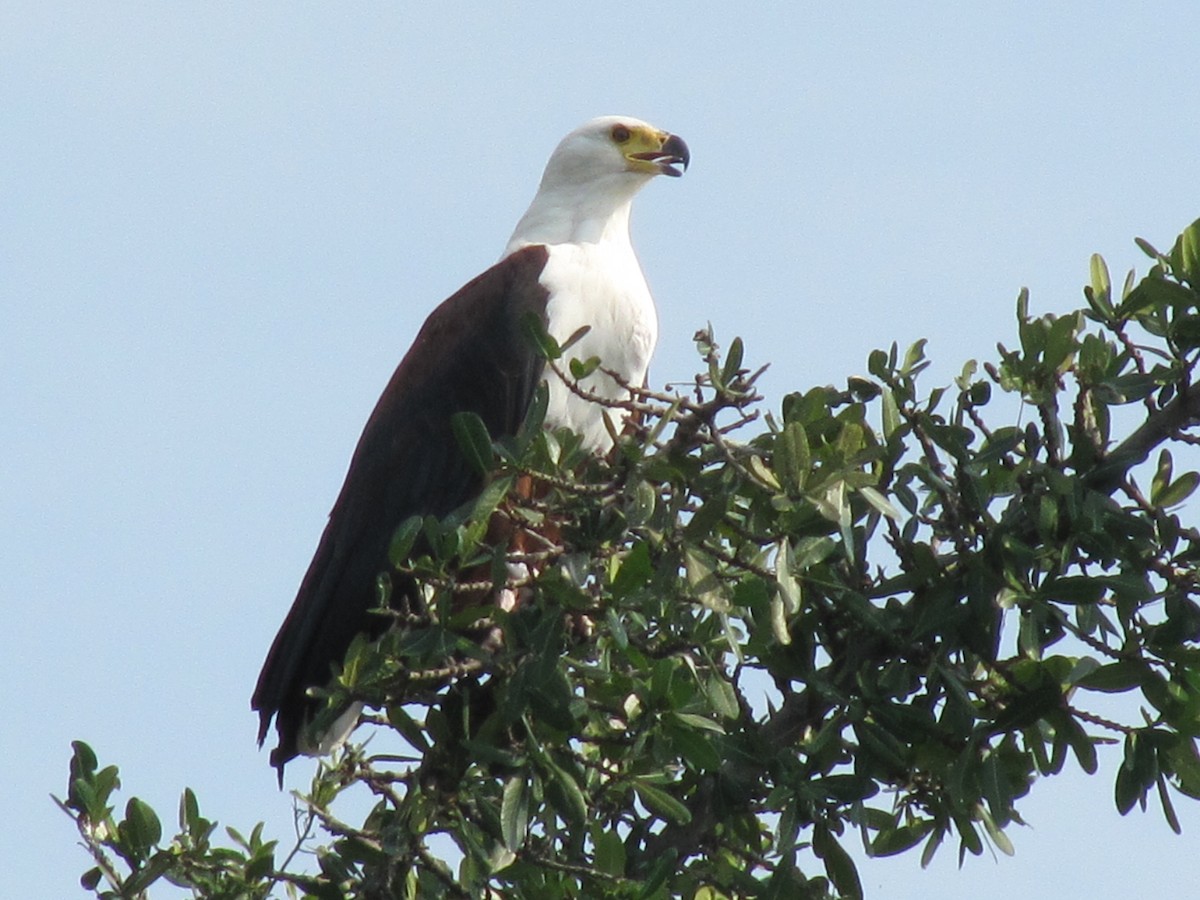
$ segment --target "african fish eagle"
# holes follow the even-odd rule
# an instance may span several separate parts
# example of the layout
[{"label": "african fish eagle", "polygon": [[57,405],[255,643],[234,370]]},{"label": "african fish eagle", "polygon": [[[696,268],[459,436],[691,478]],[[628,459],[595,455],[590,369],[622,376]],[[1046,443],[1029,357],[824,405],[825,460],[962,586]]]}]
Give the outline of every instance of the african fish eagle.
[{"label": "african fish eagle", "polygon": [[[612,442],[601,406],[580,397],[546,366],[521,323],[531,313],[541,320],[547,333],[561,343],[587,329],[568,352],[582,361],[595,357],[629,384],[642,385],[657,337],[656,309],[628,233],[632,197],[656,175],[680,176],[690,162],[684,140],[632,117],[611,116],[593,119],[566,136],[552,153],[533,201],[516,226],[500,261],[448,298],[430,314],[387,385],[363,431],[314,556],[292,606],[267,655],[250,706],[260,714],[260,746],[274,717],[279,740],[270,760],[278,770],[299,753],[325,753],[354,726],[358,710],[315,747],[305,741],[305,723],[319,706],[308,689],[327,684],[357,633],[380,633],[382,618],[372,614],[377,576],[389,568],[388,547],[395,528],[412,515],[444,516],[477,495],[483,484],[459,448],[452,427],[452,415],[463,410],[478,414],[494,439],[516,433],[542,380],[548,383],[547,428],[570,427],[595,453],[607,452]],[[610,400],[626,396],[628,391],[604,371],[594,371],[580,386]]]}]

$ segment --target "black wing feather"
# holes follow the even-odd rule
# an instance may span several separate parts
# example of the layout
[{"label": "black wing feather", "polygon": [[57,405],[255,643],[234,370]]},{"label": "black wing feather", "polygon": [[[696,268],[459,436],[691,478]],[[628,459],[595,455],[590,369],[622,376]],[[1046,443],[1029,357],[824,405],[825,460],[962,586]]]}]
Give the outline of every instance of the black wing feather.
[{"label": "black wing feather", "polygon": [[260,713],[260,745],[274,716],[279,739],[271,762],[280,769],[297,754],[298,734],[314,704],[306,690],[328,683],[333,663],[340,663],[356,634],[379,631],[383,621],[368,612],[374,604],[376,577],[388,568],[387,552],[394,529],[412,514],[444,516],[479,493],[481,480],[459,449],[450,421],[454,412],[473,411],[481,417],[494,438],[514,434],[521,424],[543,372],[543,361],[522,329],[523,318],[531,312],[545,322],[547,291],[537,282],[549,255],[545,246],[535,245],[515,252],[459,290],[432,312],[389,382],[364,429],[315,554],[293,604],[267,656],[250,705]]}]

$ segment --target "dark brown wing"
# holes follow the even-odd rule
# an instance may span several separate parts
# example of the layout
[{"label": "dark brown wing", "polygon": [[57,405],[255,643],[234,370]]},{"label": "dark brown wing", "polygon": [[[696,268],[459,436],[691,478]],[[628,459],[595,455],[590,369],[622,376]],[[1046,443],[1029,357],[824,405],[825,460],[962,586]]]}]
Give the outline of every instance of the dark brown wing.
[{"label": "dark brown wing", "polygon": [[341,662],[355,634],[380,630],[381,620],[367,611],[374,605],[376,577],[388,568],[387,552],[394,529],[412,514],[444,516],[479,492],[481,480],[462,455],[452,431],[451,416],[458,411],[477,412],[494,437],[513,434],[523,420],[542,374],[543,362],[523,330],[522,319],[531,312],[544,322],[547,293],[537,281],[549,255],[544,245],[523,248],[491,268],[446,300],[431,314],[386,387],[359,440],[344,483],[300,590],[267,656],[250,705],[260,713],[260,745],[274,716],[280,742],[270,758],[282,775],[283,765],[297,754],[298,733],[314,703],[306,694],[308,688],[328,683],[332,664]]}]

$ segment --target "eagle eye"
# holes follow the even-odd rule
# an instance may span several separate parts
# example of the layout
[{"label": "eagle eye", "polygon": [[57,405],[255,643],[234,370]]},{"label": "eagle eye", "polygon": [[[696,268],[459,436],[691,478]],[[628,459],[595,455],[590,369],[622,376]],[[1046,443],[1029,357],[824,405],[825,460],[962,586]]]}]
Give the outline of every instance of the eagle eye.
[{"label": "eagle eye", "polygon": [[619,144],[624,143],[630,139],[631,135],[629,128],[621,124],[613,125],[611,132],[612,139]]}]

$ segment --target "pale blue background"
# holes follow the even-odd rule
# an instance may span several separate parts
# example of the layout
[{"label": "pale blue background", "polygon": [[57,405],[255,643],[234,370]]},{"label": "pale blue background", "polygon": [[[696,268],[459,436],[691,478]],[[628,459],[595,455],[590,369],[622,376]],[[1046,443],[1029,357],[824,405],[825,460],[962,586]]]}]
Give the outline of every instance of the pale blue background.
[{"label": "pale blue background", "polygon": [[[1013,297],[1028,284],[1038,313],[1076,307],[1092,251],[1107,255],[1117,282],[1131,264],[1146,269],[1133,235],[1164,245],[1199,213],[1196,4],[1044,4],[1006,11],[993,4],[777,4],[563,3],[419,4],[57,3],[11,1],[0,8],[0,651],[3,666],[1,892],[12,897],[72,897],[87,860],[48,794],[64,792],[69,740],[83,737],[122,771],[127,788],[171,817],[182,786],[193,785],[207,814],[244,829],[264,817],[273,836],[289,834],[291,805],[255,744],[248,700],[259,666],[311,554],[361,426],[389,374],[430,308],[497,257],[559,136],[594,114],[633,114],[686,137],[694,153],[691,173],[649,186],[634,212],[635,241],[660,305],[662,336],[653,381],[686,379],[695,370],[691,334],[709,320],[723,339],[743,335],[751,362],[771,362],[769,396],[863,372],[869,349],[928,336],[940,380],[1014,336]],[[952,845],[923,873],[914,855],[862,865],[871,898],[1184,896],[1194,891],[1199,811],[1179,801],[1186,834],[1175,838],[1155,810],[1119,817],[1110,798],[1116,755],[1106,753],[1102,778],[1067,776],[1038,786],[1022,810],[1033,828],[1010,830],[1017,857],[970,859],[960,872]],[[311,762],[290,769],[289,785],[307,784]]]}]

